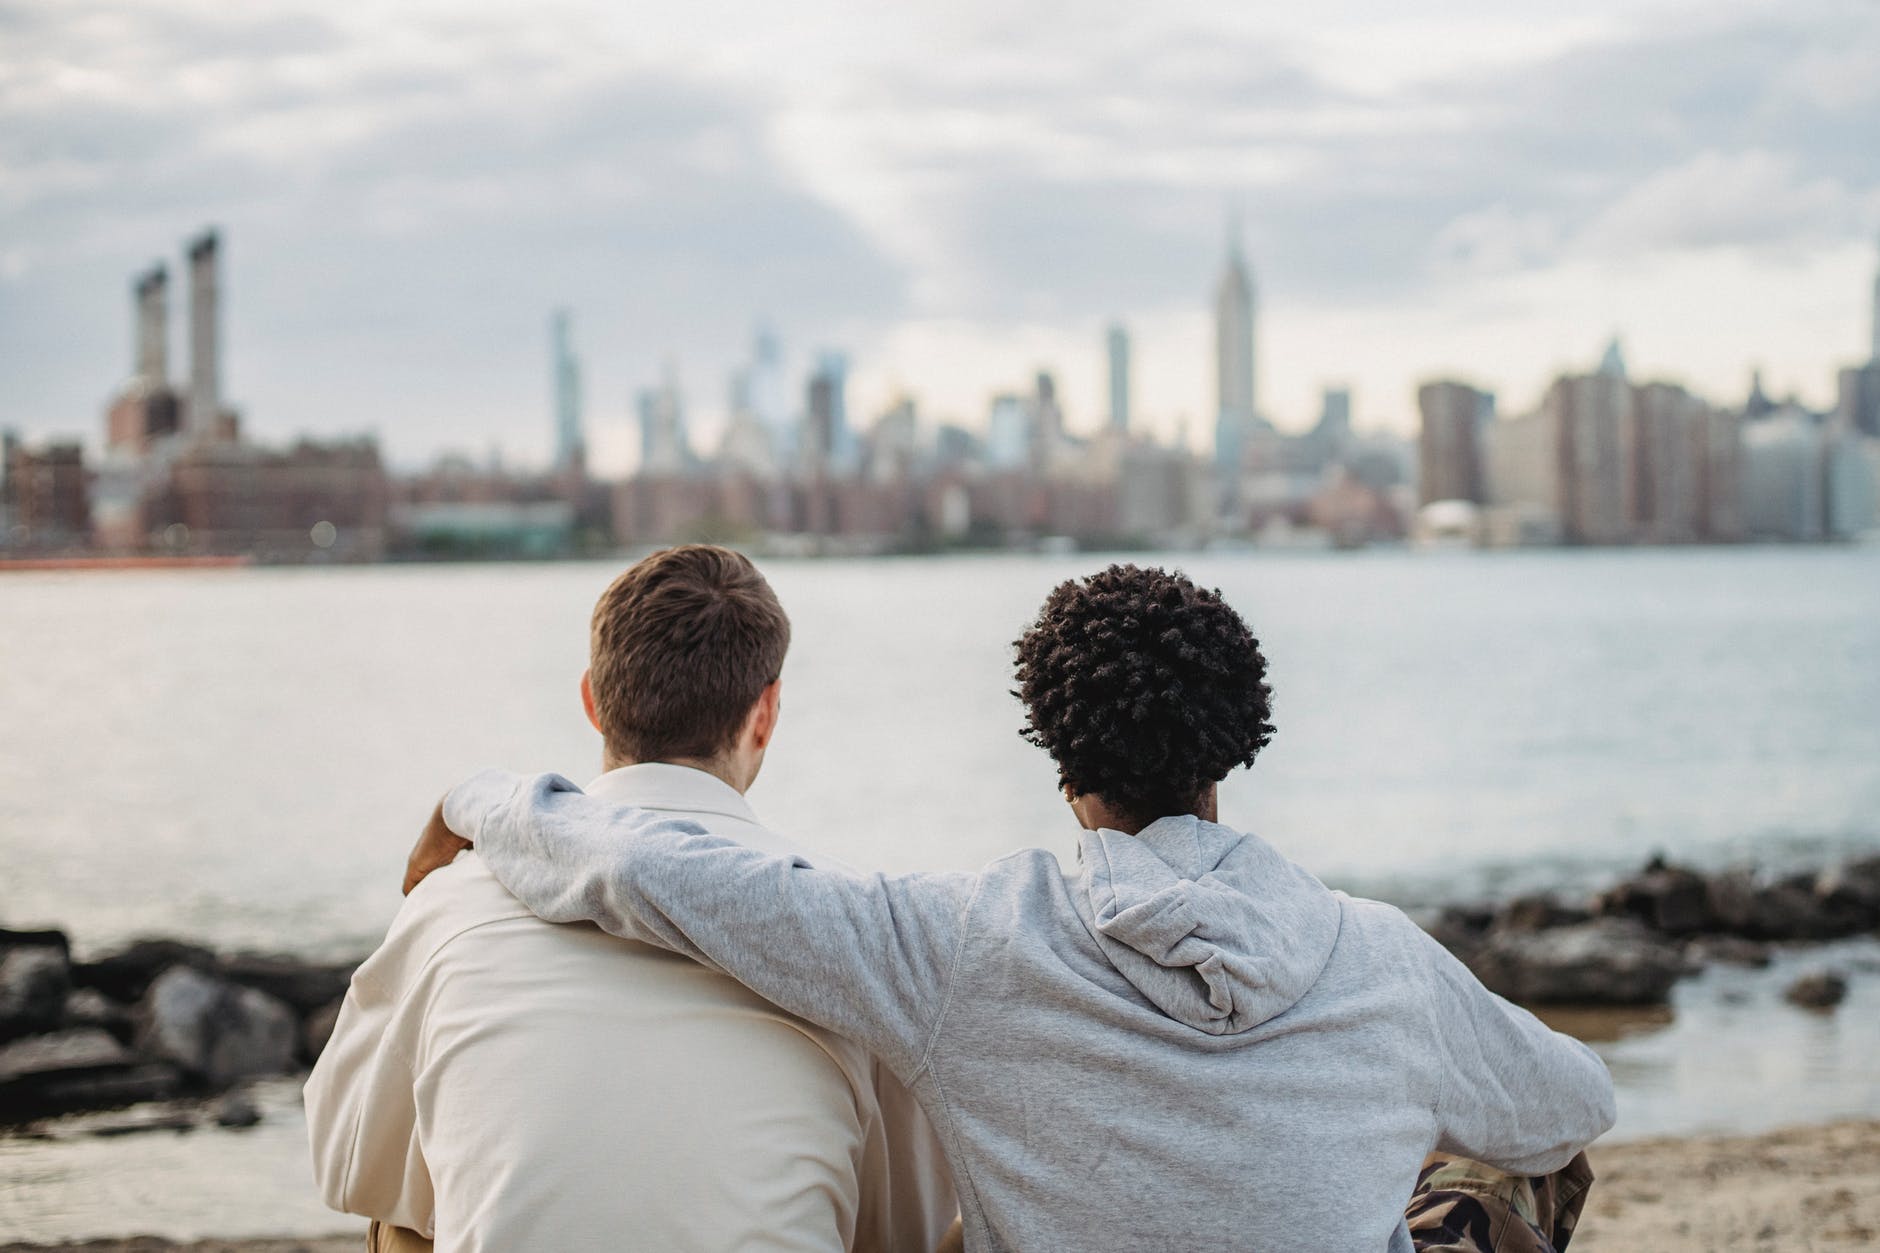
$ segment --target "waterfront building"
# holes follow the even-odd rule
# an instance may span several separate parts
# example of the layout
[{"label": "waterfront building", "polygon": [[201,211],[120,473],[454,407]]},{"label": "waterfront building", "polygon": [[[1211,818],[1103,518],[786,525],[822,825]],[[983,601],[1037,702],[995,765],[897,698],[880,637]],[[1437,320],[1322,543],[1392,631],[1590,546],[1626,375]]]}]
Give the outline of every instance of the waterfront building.
[{"label": "waterfront building", "polygon": [[142,457],[154,442],[179,431],[184,416],[180,397],[170,386],[168,376],[168,279],[166,266],[159,263],[137,277],[133,284],[134,359],[131,377],[112,399],[106,411],[106,456]]},{"label": "waterfront building", "polygon": [[555,419],[556,449],[554,465],[557,472],[578,479],[585,476],[586,450],[582,426],[582,402],[580,370],[571,342],[571,315],[565,308],[554,313],[551,324],[551,363]]},{"label": "waterfront building", "polygon": [[846,472],[853,469],[857,461],[855,441],[849,424],[846,389],[848,363],[846,355],[838,351],[826,350],[819,354],[807,386],[803,450],[808,466],[826,472]]},{"label": "waterfront building", "polygon": [[692,456],[687,438],[683,400],[676,361],[668,359],[663,368],[661,383],[654,387],[643,389],[636,398],[641,439],[639,473],[643,476],[668,476],[684,474],[691,468]]},{"label": "waterfront building", "polygon": [[90,474],[84,462],[82,445],[76,441],[51,441],[31,449],[9,431],[0,435],[0,546],[14,551],[56,551],[83,548],[89,541],[91,526]]},{"label": "waterfront building", "polygon": [[[1870,311],[1870,342],[1869,365],[1880,368],[1880,261],[1877,261],[1873,284]],[[1868,432],[1876,435],[1880,432]]]},{"label": "waterfront building", "polygon": [[1482,516],[1483,541],[1497,547],[1559,544],[1563,533],[1564,503],[1563,470],[1560,452],[1560,415],[1545,405],[1534,413],[1494,421],[1483,430],[1485,481],[1488,506]]},{"label": "waterfront building", "polygon": [[1479,504],[1485,501],[1481,432],[1495,411],[1493,395],[1462,382],[1441,380],[1420,385],[1417,395],[1420,423],[1418,450],[1419,504],[1458,499]]},{"label": "waterfront building", "polygon": [[1765,418],[1749,424],[1743,435],[1743,522],[1748,538],[1764,540],[1811,541],[1824,538],[1826,519],[1825,447],[1821,427],[1812,414],[1790,405]]},{"label": "waterfront building", "polygon": [[768,432],[774,445],[781,451],[787,450],[792,424],[792,412],[780,343],[774,328],[761,321],[754,331],[751,363],[748,371],[746,401],[753,416]]},{"label": "waterfront building", "polygon": [[1010,471],[1026,468],[1029,464],[1033,442],[1033,408],[1029,398],[1019,393],[1006,392],[995,395],[990,404],[985,445],[985,457],[988,467],[995,471]]},{"label": "waterfront building", "polygon": [[1704,470],[1710,453],[1709,406],[1681,386],[1655,381],[1636,388],[1634,398],[1637,442],[1634,510],[1638,527],[1637,538],[1646,543],[1686,543],[1701,539],[1705,533]]},{"label": "waterfront building", "polygon": [[1227,255],[1215,296],[1215,374],[1217,409],[1215,447],[1217,468],[1225,484],[1230,505],[1235,498],[1248,440],[1257,416],[1256,297],[1252,278],[1243,254],[1237,224],[1231,224]]},{"label": "waterfront building", "polygon": [[1119,323],[1110,325],[1106,335],[1109,405],[1109,429],[1125,436],[1130,429],[1131,407],[1131,386],[1130,337],[1125,327]]},{"label": "waterfront building", "polygon": [[1871,437],[1880,437],[1880,358],[1863,365],[1843,368],[1837,373],[1836,419],[1847,429]]},{"label": "waterfront building", "polygon": [[1557,378],[1544,397],[1543,409],[1552,415],[1559,438],[1561,510],[1564,537],[1569,543],[1599,545],[1631,542],[1635,533],[1636,417],[1633,391],[1621,369],[1610,368],[1616,363],[1616,342],[1598,373]]}]

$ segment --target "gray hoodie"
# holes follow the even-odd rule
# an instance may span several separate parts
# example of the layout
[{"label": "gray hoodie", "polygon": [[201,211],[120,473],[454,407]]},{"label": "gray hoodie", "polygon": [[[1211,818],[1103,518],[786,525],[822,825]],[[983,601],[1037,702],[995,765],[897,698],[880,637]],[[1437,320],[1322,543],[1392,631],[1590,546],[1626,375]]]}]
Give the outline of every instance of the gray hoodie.
[{"label": "gray hoodie", "polygon": [[1604,1065],[1589,1049],[1494,995],[1394,907],[1333,892],[1258,838],[1189,816],[1162,819],[1135,836],[1104,830],[1083,833],[1078,868],[1067,874],[1047,850],[1017,852],[974,874],[861,875],[743,848],[685,823],[589,798],[563,778],[486,772],[451,792],[444,813],[526,906],[550,921],[592,921],[615,934],[664,946],[722,969],[783,1008],[863,1043],[912,1087],[947,1146],[971,1250],[1411,1250],[1402,1214],[1424,1156],[1435,1147],[1528,1175],[1556,1170],[1613,1123],[1613,1091]]}]

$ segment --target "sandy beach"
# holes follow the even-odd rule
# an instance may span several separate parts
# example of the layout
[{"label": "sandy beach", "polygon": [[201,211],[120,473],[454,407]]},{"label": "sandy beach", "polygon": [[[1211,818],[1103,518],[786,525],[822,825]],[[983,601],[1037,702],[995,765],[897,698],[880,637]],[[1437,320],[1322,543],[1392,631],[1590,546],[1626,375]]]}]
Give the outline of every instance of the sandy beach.
[{"label": "sandy beach", "polygon": [[1645,1140],[1593,1150],[1592,1159],[1598,1178],[1572,1251],[1650,1250],[1654,1253],[1696,1253],[1701,1250],[1834,1250],[1880,1246],[1880,1122],[1858,1120],[1822,1127],[1789,1129],[1758,1136]]},{"label": "sandy beach", "polygon": [[[1605,1146],[1592,1153],[1598,1182],[1572,1246],[1573,1253],[1649,1250],[1653,1253],[1706,1253],[1713,1250],[1765,1250],[1786,1253],[1880,1247],[1880,1121],[1855,1121],[1741,1137],[1666,1138]],[[363,1243],[356,1237],[176,1243],[149,1238],[54,1245],[0,1244],[0,1253],[50,1253],[51,1249],[89,1253],[356,1253]]]}]

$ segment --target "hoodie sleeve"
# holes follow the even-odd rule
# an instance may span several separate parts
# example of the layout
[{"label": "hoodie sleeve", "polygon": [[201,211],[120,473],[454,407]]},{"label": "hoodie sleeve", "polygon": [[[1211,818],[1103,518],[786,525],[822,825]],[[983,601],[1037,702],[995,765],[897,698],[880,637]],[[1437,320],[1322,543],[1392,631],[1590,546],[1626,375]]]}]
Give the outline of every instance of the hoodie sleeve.
[{"label": "hoodie sleeve", "polygon": [[1418,929],[1433,974],[1429,1000],[1439,1052],[1438,1151],[1460,1154],[1513,1174],[1537,1176],[1560,1169],[1613,1125],[1616,1113],[1612,1080],[1603,1061],[1584,1043],[1544,1026],[1534,1015],[1489,991],[1457,958]]},{"label": "hoodie sleeve", "polygon": [[921,1068],[943,1012],[964,930],[960,921],[977,880],[972,875],[866,875],[816,868],[804,859],[770,855],[706,833],[696,824],[598,800],[558,775],[524,776],[490,770],[456,787],[444,801],[447,825],[473,842],[495,876],[534,913],[551,922],[589,921],[620,937],[658,945],[720,969],[785,1010],[858,1042],[909,1083]]}]

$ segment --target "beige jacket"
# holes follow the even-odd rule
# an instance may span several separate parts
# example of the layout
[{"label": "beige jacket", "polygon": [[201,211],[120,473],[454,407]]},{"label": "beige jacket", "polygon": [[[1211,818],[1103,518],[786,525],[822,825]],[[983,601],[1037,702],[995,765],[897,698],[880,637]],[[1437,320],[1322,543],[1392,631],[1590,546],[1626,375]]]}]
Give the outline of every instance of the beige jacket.
[{"label": "beige jacket", "polygon": [[[958,1207],[933,1131],[905,1088],[861,1049],[772,1006],[727,977],[665,952],[609,936],[595,927],[544,924],[501,887],[472,852],[413,891],[379,950],[357,971],[334,1033],[305,1089],[315,1174],[329,1206],[435,1236],[438,1250],[773,1250],[777,1253],[933,1249]],[[608,799],[693,818],[713,832],[767,851],[801,855],[803,851],[760,826],[742,796],[713,776],[683,767],[649,764],[609,772],[589,789]]]}]

